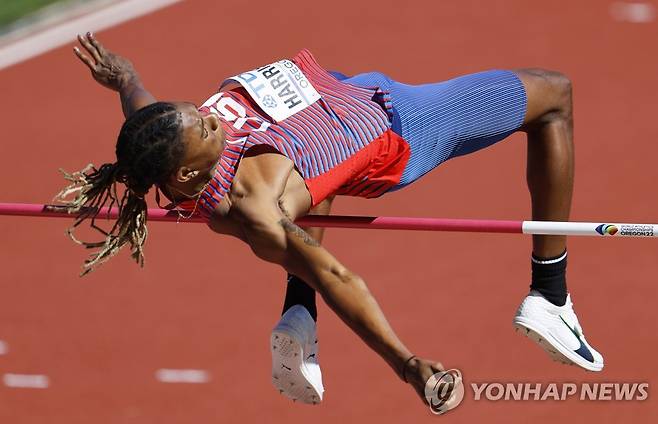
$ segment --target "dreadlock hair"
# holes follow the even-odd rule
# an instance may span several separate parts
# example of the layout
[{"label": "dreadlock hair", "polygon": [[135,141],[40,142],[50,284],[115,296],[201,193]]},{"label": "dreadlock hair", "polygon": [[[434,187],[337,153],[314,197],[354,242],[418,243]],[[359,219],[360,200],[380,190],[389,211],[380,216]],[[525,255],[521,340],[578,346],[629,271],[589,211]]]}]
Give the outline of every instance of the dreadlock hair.
[{"label": "dreadlock hair", "polygon": [[[78,214],[73,225],[66,231],[72,240],[90,249],[96,249],[84,263],[81,276],[85,275],[115,255],[129,242],[131,249],[131,257],[142,267],[144,263],[143,247],[147,237],[147,204],[144,198],[153,184],[163,184],[181,163],[184,151],[184,145],[181,137],[182,125],[182,117],[173,104],[165,102],[157,102],[138,110],[125,121],[120,131],[116,146],[117,162],[104,164],[98,169],[91,164],[78,172],[70,173],[60,170],[71,183],[55,196],[55,201],[62,203],[65,211]],[[105,240],[94,242],[79,241],[74,235],[75,229],[86,219],[90,219],[90,226],[104,235]],[[101,208],[107,205],[109,209],[116,205],[119,211],[117,220],[108,232],[95,224]],[[123,183],[126,187],[120,197],[118,192],[117,183]]]}]

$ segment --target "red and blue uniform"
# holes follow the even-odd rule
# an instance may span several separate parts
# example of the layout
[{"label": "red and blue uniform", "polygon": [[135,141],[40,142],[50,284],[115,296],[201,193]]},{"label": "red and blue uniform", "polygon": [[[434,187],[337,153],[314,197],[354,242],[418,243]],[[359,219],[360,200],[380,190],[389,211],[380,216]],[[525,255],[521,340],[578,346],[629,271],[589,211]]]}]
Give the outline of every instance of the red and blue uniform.
[{"label": "red and blue uniform", "polygon": [[[513,72],[505,71],[491,71],[474,74],[439,83],[415,86],[399,83],[378,72],[365,73],[350,78],[325,71],[306,49],[292,59],[322,97],[318,101],[278,123],[271,119],[242,87],[215,94],[199,109],[202,113],[217,113],[226,135],[226,146],[217,164],[215,174],[199,199],[198,210],[208,217],[230,189],[241,158],[253,146],[268,145],[290,159],[303,178],[315,206],[330,195],[347,195],[365,197],[377,197],[389,191],[401,188],[416,180],[447,159],[472,152],[501,140],[519,128],[525,115],[526,99],[522,84]],[[188,209],[190,201],[180,207]]]},{"label": "red and blue uniform", "polygon": [[320,67],[308,51],[303,50],[293,60],[322,97],[307,108],[280,122],[275,122],[267,116],[242,88],[221,92],[210,98],[199,110],[203,113],[218,112],[226,137],[226,145],[217,165],[215,174],[199,200],[199,210],[206,216],[216,207],[229,190],[240,160],[246,151],[255,145],[268,145],[292,160],[304,180],[311,195],[313,205],[317,205],[328,196],[336,194],[369,197],[378,197],[398,183],[410,153],[408,144],[390,128],[390,115],[386,112],[386,94],[376,88],[365,88],[341,82]]}]

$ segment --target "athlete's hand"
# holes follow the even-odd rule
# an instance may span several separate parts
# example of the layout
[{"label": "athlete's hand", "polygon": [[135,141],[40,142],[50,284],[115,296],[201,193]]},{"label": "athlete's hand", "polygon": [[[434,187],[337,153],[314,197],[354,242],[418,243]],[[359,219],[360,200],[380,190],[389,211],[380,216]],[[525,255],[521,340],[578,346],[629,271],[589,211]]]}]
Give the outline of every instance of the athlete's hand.
[{"label": "athlete's hand", "polygon": [[87,52],[83,51],[76,46],[74,49],[76,56],[89,68],[94,79],[102,85],[112,90],[119,92],[124,89],[128,88],[129,85],[139,79],[131,62],[125,58],[108,50],[89,32],[85,35],[78,35],[78,40]]},{"label": "athlete's hand", "polygon": [[[414,389],[425,405],[429,405],[436,413],[442,413],[454,408],[460,403],[463,397],[464,390],[461,375],[457,370],[446,370],[440,362],[436,362],[421,358],[414,358],[406,365],[404,375],[407,381]],[[429,384],[428,382],[433,375],[437,375]]]}]

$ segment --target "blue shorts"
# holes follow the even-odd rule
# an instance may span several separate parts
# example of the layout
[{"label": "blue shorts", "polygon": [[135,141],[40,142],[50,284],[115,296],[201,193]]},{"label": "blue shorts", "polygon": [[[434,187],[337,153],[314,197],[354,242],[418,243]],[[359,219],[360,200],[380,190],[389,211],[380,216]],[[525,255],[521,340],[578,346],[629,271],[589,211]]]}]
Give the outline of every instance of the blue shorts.
[{"label": "blue shorts", "polygon": [[331,73],[344,82],[363,87],[378,87],[390,95],[392,117],[391,121],[392,129],[410,144],[411,154],[400,181],[392,190],[396,190],[412,183],[448,159],[474,152],[500,141],[519,129],[525,118],[527,99],[524,87],[517,75],[510,71],[494,70],[463,76],[443,82],[419,85],[409,85],[394,81],[382,73],[374,72],[348,77],[336,72]]}]

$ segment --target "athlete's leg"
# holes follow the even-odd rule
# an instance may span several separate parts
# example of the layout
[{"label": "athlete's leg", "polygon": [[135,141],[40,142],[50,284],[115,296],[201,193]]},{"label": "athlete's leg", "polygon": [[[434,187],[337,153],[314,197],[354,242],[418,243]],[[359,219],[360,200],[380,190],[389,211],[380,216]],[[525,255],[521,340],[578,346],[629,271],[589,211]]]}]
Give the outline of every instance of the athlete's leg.
[{"label": "athlete's leg", "polygon": [[[567,221],[569,217],[573,189],[574,165],[572,102],[571,82],[567,77],[559,73],[544,70],[528,69],[515,72],[523,82],[527,95],[527,110],[522,131],[526,132],[528,137],[527,156],[527,181],[531,196],[533,220]],[[566,236],[554,236],[534,235],[533,240],[533,252],[537,257],[548,258],[561,255],[566,250]]]},{"label": "athlete's leg", "polygon": [[[287,288],[282,317],[272,331],[271,338],[272,368],[272,381],[274,386],[281,393],[294,400],[309,404],[317,404],[321,402],[324,391],[318,357],[318,345],[316,327],[317,314],[314,290],[298,277],[289,274]],[[333,198],[329,198],[312,209],[309,213],[315,215],[329,215]],[[325,231],[321,228],[304,228],[307,232],[317,240],[321,242]]]},{"label": "athlete's leg", "polygon": [[[298,304],[304,306],[308,311],[314,320],[317,320],[316,295],[314,290],[299,278],[293,275],[288,275],[287,280],[287,286],[282,315],[293,306]],[[333,197],[325,200],[310,210],[309,214],[314,215],[327,215],[330,213]],[[320,243],[324,235],[324,228],[320,227],[312,227],[303,229]]]},{"label": "athlete's leg", "polygon": [[[526,132],[528,137],[527,170],[527,181],[531,196],[533,220],[565,221],[569,219],[574,177],[574,155],[571,82],[561,73],[535,69],[516,71],[525,88],[527,96],[527,107],[525,119],[521,130]],[[567,292],[566,283],[566,237],[534,235],[533,239],[532,278],[531,291],[521,304],[514,319],[514,324],[520,333],[532,339],[548,352],[553,359],[571,364],[575,364],[592,371],[600,371],[603,367],[603,357],[587,343]]]},{"label": "athlete's leg", "polygon": [[[557,72],[535,69],[515,71],[524,85],[527,97],[527,106],[526,115],[521,130],[527,133],[527,181],[531,196],[533,220],[567,221],[569,217],[573,188],[574,166],[573,129],[571,83],[567,77]],[[533,240],[532,267],[533,271],[531,288],[539,292],[552,303],[558,306],[565,305],[567,297],[566,276],[566,236],[534,235]]]}]

